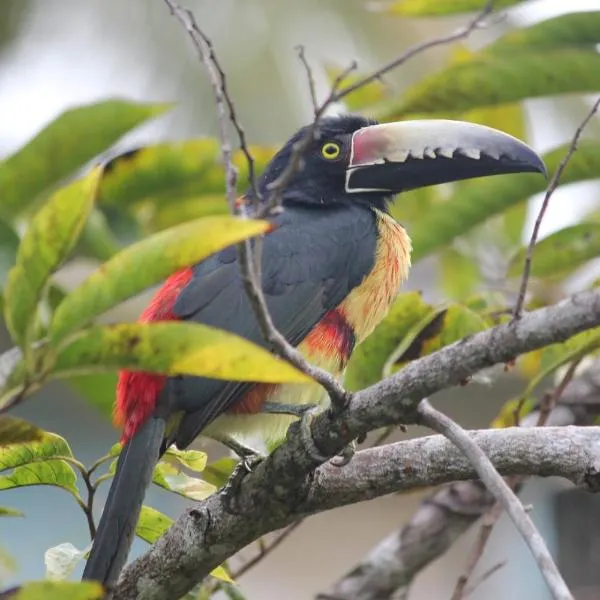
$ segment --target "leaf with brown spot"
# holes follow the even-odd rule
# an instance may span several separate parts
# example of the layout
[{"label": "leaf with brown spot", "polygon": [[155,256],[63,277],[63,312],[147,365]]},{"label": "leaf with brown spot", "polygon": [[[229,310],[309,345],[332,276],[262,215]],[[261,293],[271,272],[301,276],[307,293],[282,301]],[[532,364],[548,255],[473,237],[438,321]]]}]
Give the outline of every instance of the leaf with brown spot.
[{"label": "leaf with brown spot", "polygon": [[124,324],[90,328],[77,333],[60,352],[52,374],[57,377],[64,377],[122,369],[131,369],[172,375],[187,374],[228,380],[273,383],[309,381],[308,377],[283,360],[264,349],[236,335],[197,323],[157,322]]},{"label": "leaf with brown spot", "polygon": [[34,328],[38,305],[51,275],[66,258],[76,242],[94,203],[97,184],[101,171],[99,167],[94,169],[86,176],[71,183],[54,194],[32,218],[19,246],[15,265],[9,273],[5,291],[4,313],[7,326],[15,342],[23,348],[29,345]]},{"label": "leaf with brown spot", "polygon": [[[215,216],[200,219],[165,230],[130,246],[117,254],[93,273],[78,287],[70,293],[55,311],[49,331],[49,337],[54,344],[71,332],[128,298],[137,294],[183,268],[194,264],[225,247],[253,236],[268,232],[271,226],[265,220],[242,219],[231,216]],[[127,339],[131,351],[141,340],[133,335]]]}]

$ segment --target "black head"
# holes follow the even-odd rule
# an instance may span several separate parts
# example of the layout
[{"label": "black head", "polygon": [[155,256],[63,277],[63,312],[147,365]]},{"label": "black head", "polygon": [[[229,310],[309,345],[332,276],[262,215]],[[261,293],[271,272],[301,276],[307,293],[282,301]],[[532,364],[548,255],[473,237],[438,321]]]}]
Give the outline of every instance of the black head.
[{"label": "black head", "polygon": [[[393,195],[402,191],[442,183],[490,175],[532,171],[545,173],[545,167],[540,157],[530,148],[518,139],[497,130],[467,122],[440,120],[405,121],[382,124],[358,115],[344,115],[321,119],[313,140],[303,155],[302,164],[284,190],[283,205],[300,203],[321,206],[343,203],[366,203],[382,208]],[[295,145],[307,135],[308,127],[302,127],[273,158],[258,183],[258,189],[264,199],[270,196],[273,184],[290,163]]]}]

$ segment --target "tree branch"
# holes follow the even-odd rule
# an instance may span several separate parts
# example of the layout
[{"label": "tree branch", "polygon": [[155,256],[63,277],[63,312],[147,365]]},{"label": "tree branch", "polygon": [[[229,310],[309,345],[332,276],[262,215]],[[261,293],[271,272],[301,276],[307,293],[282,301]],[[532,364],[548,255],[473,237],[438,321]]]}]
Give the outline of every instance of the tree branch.
[{"label": "tree branch", "polygon": [[[409,521],[404,526],[385,537],[346,574],[333,585],[331,597],[341,600],[381,600],[392,597],[402,599],[407,597],[413,579],[419,572],[449,549],[460,536],[491,509],[494,504],[494,498],[479,481],[450,483],[424,499]],[[600,411],[600,359],[596,359],[580,374],[566,385],[556,409],[551,412],[546,423],[552,426],[591,425]],[[539,423],[541,411],[534,411],[521,420],[521,427],[533,427]]]},{"label": "tree branch", "polygon": [[427,400],[423,400],[418,407],[418,412],[424,425],[442,434],[454,443],[463,453],[474,467],[482,482],[493,495],[498,503],[502,506],[529,547],[552,595],[557,600],[574,600],[558,569],[555,564],[543,538],[526,512],[518,498],[496,470],[486,454],[468,434],[465,430],[451,419],[433,407]]},{"label": "tree branch", "polygon": [[[289,430],[287,440],[242,481],[236,500],[240,514],[234,515],[228,513],[221,493],[215,494],[185,513],[158,543],[125,570],[116,591],[116,599],[136,598],[143,587],[145,598],[176,598],[208,574],[210,570],[243,547],[267,532],[283,527],[301,516],[398,490],[416,465],[423,465],[422,475],[432,475],[420,481],[412,480],[410,485],[428,485],[475,476],[472,467],[457,473],[454,463],[455,452],[445,444],[443,452],[437,459],[425,448],[415,455],[397,454],[390,465],[378,453],[390,451],[388,446],[369,450],[367,457],[378,456],[364,472],[355,472],[366,459],[354,460],[342,469],[326,466],[314,472],[319,463],[314,455],[306,451],[305,438],[299,424],[295,423]],[[527,314],[520,319],[477,334],[413,362],[398,373],[354,395],[347,410],[341,413],[324,412],[313,418],[311,429],[314,444],[327,456],[334,456],[354,438],[370,430],[397,423],[416,423],[418,415],[416,409],[421,398],[460,382],[483,368],[507,361],[522,353],[563,340],[585,329],[600,325],[600,290],[593,290],[579,294],[556,305]],[[549,444],[556,440],[547,438],[548,428],[488,432],[490,436],[527,436],[527,450],[520,448],[529,457],[540,435]],[[548,470],[546,449],[541,445],[532,474],[555,474],[554,465]],[[495,465],[504,473],[527,473],[527,469],[511,469],[492,448],[484,448]],[[575,452],[571,448],[563,453],[559,474],[565,476]],[[588,470],[584,477],[578,472],[578,481],[595,486],[593,472]],[[434,465],[443,462],[443,472],[438,475],[423,462],[424,457]],[[513,450],[517,445],[516,438],[511,437],[497,448]],[[455,464],[464,466],[466,461],[462,457]],[[393,446],[405,453],[407,446]]]},{"label": "tree branch", "polygon": [[[286,507],[270,502],[269,512],[264,505],[256,506],[233,516],[224,510],[221,495],[216,494],[185,512],[173,528],[142,557],[126,568],[113,596],[114,600],[132,600],[137,598],[169,600],[178,598],[236,549],[270,530],[285,526],[298,517],[399,491],[477,477],[476,471],[460,450],[442,436],[437,435],[402,442],[358,452],[350,463],[343,467],[335,467],[330,464],[319,467],[312,478],[304,480],[301,487],[302,494],[297,496]],[[498,470],[504,474],[523,473],[542,476],[561,476],[588,490],[600,491],[600,427],[561,427],[473,431],[468,435],[483,450]]]}]

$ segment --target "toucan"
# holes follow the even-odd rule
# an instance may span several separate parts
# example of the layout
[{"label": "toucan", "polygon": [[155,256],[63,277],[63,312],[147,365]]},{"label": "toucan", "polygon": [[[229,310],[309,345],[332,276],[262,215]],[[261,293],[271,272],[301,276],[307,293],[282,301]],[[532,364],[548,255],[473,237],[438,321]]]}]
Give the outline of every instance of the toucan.
[{"label": "toucan", "polygon": [[[282,192],[282,210],[268,217],[273,226],[262,242],[261,285],[274,326],[311,362],[341,379],[353,351],[380,323],[397,296],[410,268],[411,241],[403,226],[390,215],[389,205],[395,195],[406,190],[490,175],[526,172],[546,173],[543,161],[530,147],[510,135],[482,125],[450,120],[422,120],[379,123],[361,116],[347,115],[323,118],[316,128],[301,128],[272,159],[257,183],[258,198],[249,190],[246,200],[267,202],[275,180],[288,165],[296,144],[312,133],[312,141],[302,156],[302,165]],[[200,434],[221,441],[242,455],[249,449],[248,440],[261,440],[265,448],[273,448],[284,440],[288,427],[307,406],[327,407],[329,397],[317,383],[273,384],[227,381],[184,375],[170,377],[126,370],[119,373],[116,395],[115,419],[123,426],[122,447],[115,475],[82,577],[114,585],[129,553],[144,495],[159,457],[173,444],[183,450]],[[159,289],[140,316],[142,322],[177,320],[201,323],[228,331],[266,348],[253,309],[245,293],[236,248],[231,246],[190,267],[173,274]]]}]

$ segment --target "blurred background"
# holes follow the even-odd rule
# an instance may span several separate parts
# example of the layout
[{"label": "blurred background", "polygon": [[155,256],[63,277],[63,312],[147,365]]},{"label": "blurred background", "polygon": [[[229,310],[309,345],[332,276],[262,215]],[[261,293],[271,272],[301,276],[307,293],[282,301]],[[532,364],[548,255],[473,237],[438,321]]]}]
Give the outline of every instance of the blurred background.
[{"label": "blurred background", "polygon": [[[161,0],[52,0],[1,0],[0,5],[0,158],[8,156],[69,107],[113,97],[176,103],[171,113],[135,131],[119,143],[120,150],[148,143],[217,134],[217,126],[210,86],[185,34]],[[311,118],[312,111],[305,73],[297,58],[295,46],[303,44],[316,79],[318,96],[322,99],[329,91],[328,65],[343,67],[355,59],[364,73],[401,53],[409,45],[454,29],[465,22],[465,16],[440,19],[408,19],[379,10],[374,3],[363,0],[219,0],[186,0],[204,31],[210,35],[225,68],[240,119],[252,144],[278,144]],[[248,600],[305,600],[326,589],[384,535],[406,522],[422,496],[422,492],[401,496],[397,495],[309,518],[276,552],[240,580]],[[19,569],[2,580],[4,585],[44,576],[43,554],[47,548],[68,541],[83,549],[89,542],[84,516],[69,496],[54,487],[33,487],[6,492],[2,501],[26,513],[26,519],[0,519],[0,542],[16,560]],[[19,408],[18,414],[68,439],[76,456],[88,464],[104,453],[119,437],[108,420],[63,384],[52,383]],[[542,600],[550,597],[524,544],[505,520],[497,527],[478,570],[482,572],[503,559],[507,565],[471,595],[472,600],[515,598]],[[579,96],[526,101],[528,140],[541,152],[570,139],[588,104]],[[519,390],[519,378],[506,375],[487,388],[477,384],[438,395],[435,400],[466,427],[484,427],[494,418],[503,401]],[[541,0],[514,6],[488,28],[473,35],[466,45],[476,49],[515,25],[528,25],[565,11],[600,9],[598,0]],[[420,575],[411,596],[412,600],[447,597],[463,567],[473,536],[467,534],[450,552]],[[542,227],[542,236],[579,220],[598,205],[598,183],[583,182],[559,189]],[[533,505],[533,518],[555,550],[558,542],[555,494],[566,487],[562,482],[549,480],[529,482],[521,497]],[[395,95],[438,66],[447,58],[447,47],[430,50],[384,78]],[[422,290],[428,302],[444,299],[435,258],[418,262],[407,288]],[[173,516],[179,513],[186,502],[155,488],[146,502]],[[81,259],[60,274],[61,283],[72,288],[95,263]],[[537,195],[528,203],[522,234],[527,240],[541,199]],[[128,302],[118,314],[120,320],[135,319],[145,298]],[[11,345],[6,332],[0,329],[0,350]],[[146,545],[137,539],[133,553],[140,553]],[[575,278],[567,284],[576,290],[582,278]],[[222,449],[210,447],[211,457],[217,457]],[[597,123],[589,128],[596,136],[600,130]],[[109,486],[101,488],[100,502]],[[410,436],[424,433],[411,428]]]}]

